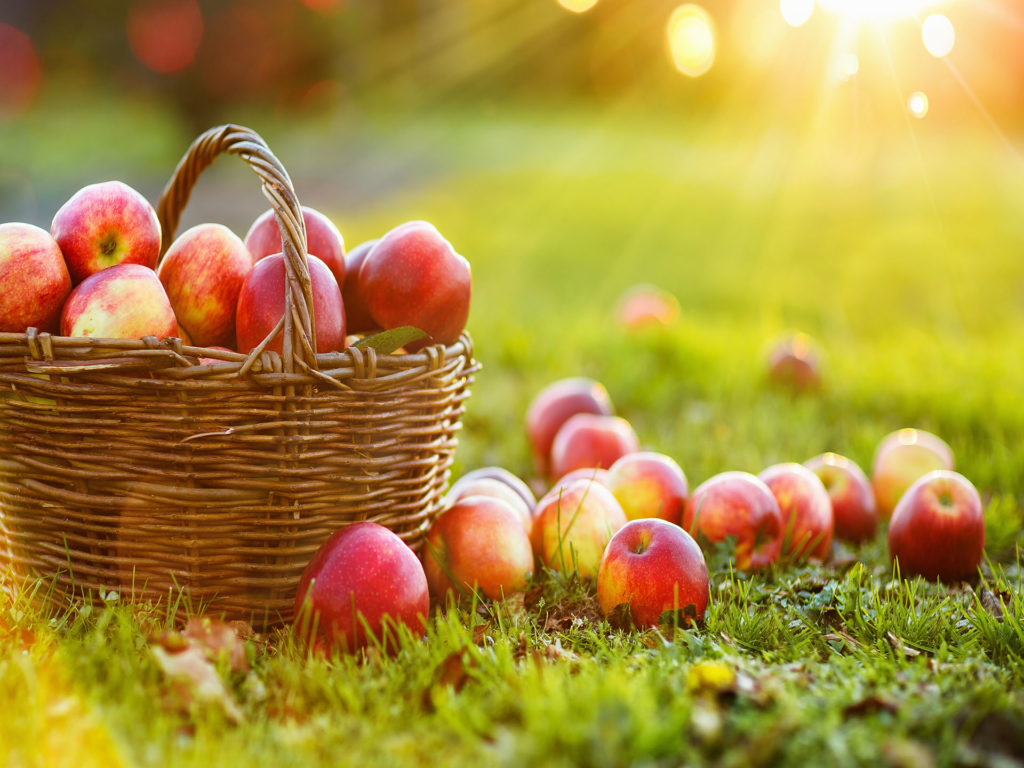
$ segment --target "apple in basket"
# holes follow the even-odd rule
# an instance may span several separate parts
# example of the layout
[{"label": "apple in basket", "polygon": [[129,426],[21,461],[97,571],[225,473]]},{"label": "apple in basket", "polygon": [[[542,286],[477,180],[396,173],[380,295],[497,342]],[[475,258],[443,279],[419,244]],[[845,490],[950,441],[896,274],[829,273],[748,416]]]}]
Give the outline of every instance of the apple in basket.
[{"label": "apple in basket", "polygon": [[4,223],[0,228],[0,331],[21,333],[31,326],[47,332],[57,331],[62,307],[71,290],[71,281],[61,252],[54,238],[46,231],[33,225],[21,223]]},{"label": "apple in basket", "polygon": [[410,351],[416,351],[429,343],[454,344],[465,327],[469,315],[471,292],[471,271],[469,262],[455,251],[451,244],[429,222],[413,221],[398,226],[383,236],[367,254],[358,273],[359,291],[376,324],[381,328],[388,329],[409,325],[424,331],[430,337],[407,346]]},{"label": "apple in basket", "polygon": [[[279,253],[257,261],[243,283],[239,296],[236,315],[237,350],[246,354],[260,344],[284,316],[285,305],[286,268],[283,254]],[[307,261],[312,291],[317,353],[324,353],[344,349],[346,337],[345,313],[337,281],[327,265],[317,257],[309,255]],[[266,348],[281,353],[283,349],[283,330]]]},{"label": "apple in basket", "polygon": [[253,267],[253,260],[240,238],[223,225],[208,223],[195,226],[178,236],[165,253],[157,272],[181,326],[185,330],[193,345],[204,347],[221,346],[234,346],[236,313],[239,294],[246,277]]},{"label": "apple in basket", "polygon": [[92,274],[75,287],[64,305],[61,317],[61,334],[65,336],[80,336],[136,339],[149,335],[161,338],[177,336],[178,323],[164,288],[155,272],[148,267],[132,263],[116,265]]},{"label": "apple in basket", "polygon": [[111,266],[124,263],[138,264],[155,269],[161,248],[161,228],[156,213],[145,197],[131,187],[118,180],[83,186],[56,213],[51,225],[51,233],[61,248],[72,282],[77,285],[89,276]]},{"label": "apple in basket", "polygon": [[429,594],[426,576],[419,558],[395,533],[380,525],[369,522],[359,522],[341,528],[329,537],[314,555],[301,576],[295,600],[295,626],[300,638],[319,651],[328,652],[335,650],[352,653],[377,642],[390,651],[396,650],[396,633],[402,625],[415,637],[423,637],[429,606]]},{"label": "apple in basket", "polygon": [[346,311],[346,320],[349,333],[356,334],[370,333],[378,329],[378,325],[373,319],[359,290],[359,284],[358,275],[364,260],[378,240],[374,239],[359,244],[345,254],[346,279],[342,285],[343,300]]},{"label": "apple in basket", "polygon": [[[326,264],[334,275],[339,286],[344,285],[347,273],[343,239],[337,227],[326,215],[310,207],[302,206],[303,219],[305,224],[307,243],[307,253],[318,257]],[[254,221],[245,237],[244,242],[254,261],[282,252],[282,236],[273,210],[267,210]]]}]

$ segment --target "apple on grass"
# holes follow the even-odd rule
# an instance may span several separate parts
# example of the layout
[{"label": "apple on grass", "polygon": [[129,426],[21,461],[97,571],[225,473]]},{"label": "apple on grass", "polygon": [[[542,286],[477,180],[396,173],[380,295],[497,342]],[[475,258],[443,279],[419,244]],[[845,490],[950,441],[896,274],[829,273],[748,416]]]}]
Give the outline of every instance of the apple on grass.
[{"label": "apple on grass", "polygon": [[428,334],[429,338],[407,345],[407,349],[415,351],[431,343],[449,345],[457,342],[468,320],[471,295],[471,271],[469,262],[457,252],[432,224],[422,221],[412,221],[398,226],[383,236],[366,255],[358,274],[358,290],[376,324],[385,330],[410,325]]},{"label": "apple on grass", "polygon": [[552,443],[550,459],[550,470],[553,476],[562,477],[574,469],[595,467],[608,469],[623,456],[639,450],[638,437],[629,422],[620,417],[580,413],[570,417],[559,430]]},{"label": "apple on grass", "polygon": [[[236,327],[237,347],[240,352],[247,353],[260,344],[283,318],[285,310],[286,267],[283,254],[279,253],[259,260],[244,279],[239,295],[236,314]],[[317,354],[344,349],[346,336],[345,313],[338,284],[330,270],[318,257],[310,255],[307,260],[312,292]],[[283,349],[283,330],[266,348],[281,353]]]},{"label": "apple on grass", "polygon": [[596,577],[604,550],[614,533],[627,522],[621,507],[609,490],[597,483],[581,479],[554,489],[539,500],[536,509],[530,538],[534,554],[541,565],[565,574],[577,573],[581,579],[592,579]]},{"label": "apple on grass", "polygon": [[557,381],[545,387],[534,398],[528,408],[526,416],[526,429],[537,472],[546,477],[551,475],[549,466],[552,443],[559,430],[570,417],[579,413],[590,413],[600,415],[612,415],[613,407],[607,391],[603,385],[591,379],[583,377],[574,377]]},{"label": "apple on grass", "polygon": [[876,503],[870,481],[858,465],[849,458],[828,451],[809,460],[804,464],[820,478],[831,500],[834,520],[834,534],[837,538],[856,544],[870,540],[874,537],[877,525]]},{"label": "apple on grass", "polygon": [[920,429],[906,428],[891,433],[884,437],[876,449],[872,470],[872,484],[879,515],[886,518],[890,516],[896,505],[905,492],[916,480],[932,470],[954,470],[954,459],[952,450],[947,443],[932,433]]},{"label": "apple on grass", "polygon": [[[339,287],[345,283],[347,272],[343,238],[334,223],[325,214],[307,206],[301,206],[305,226],[307,243],[307,254],[316,256],[323,261],[334,275]],[[274,211],[269,208],[254,221],[244,239],[244,243],[253,260],[257,261],[283,251],[283,245],[281,233]]]},{"label": "apple on grass", "polygon": [[316,650],[323,652],[340,651],[353,653],[377,641],[389,651],[396,650],[396,631],[403,625],[415,637],[423,637],[429,608],[429,594],[426,576],[419,558],[399,537],[387,528],[371,522],[358,522],[340,529],[330,536],[315,554],[300,578],[295,601],[295,626],[301,638]]},{"label": "apple on grass", "polygon": [[373,332],[379,328],[369,311],[359,289],[358,275],[364,260],[378,240],[374,239],[359,244],[345,254],[345,264],[346,278],[341,285],[343,300],[346,312],[346,317],[349,333],[356,334],[364,334]]},{"label": "apple on grass", "polygon": [[89,276],[114,265],[125,263],[139,264],[155,270],[161,247],[161,227],[155,211],[144,196],[123,182],[109,181],[84,187],[74,194],[57,212],[51,224],[51,233],[61,249],[73,284],[77,285]]},{"label": "apple on grass", "polygon": [[890,556],[898,562],[902,577],[919,575],[930,581],[939,580],[946,582],[971,579],[976,575],[984,557],[985,527],[982,502],[973,484],[961,474],[947,470],[935,470],[921,477],[902,496],[891,517],[888,535]]},{"label": "apple on grass", "polygon": [[235,344],[235,327],[238,298],[245,279],[253,267],[253,260],[242,241],[224,225],[207,223],[195,226],[178,236],[165,253],[157,272],[180,323],[196,347],[231,346]]},{"label": "apple on grass", "polygon": [[764,568],[777,560],[781,553],[783,529],[781,512],[777,500],[764,482],[750,473],[738,471],[726,471],[713,476],[698,486],[687,500],[683,516],[683,529],[698,539],[713,543],[722,542],[731,537],[736,541],[734,554],[737,568],[741,570],[752,570]]},{"label": "apple on grass", "polygon": [[641,451],[624,455],[608,469],[607,485],[621,505],[627,519],[658,518],[677,524],[681,522],[682,513],[688,494],[687,480],[681,468],[671,457],[657,452]]},{"label": "apple on grass", "polygon": [[450,592],[457,597],[478,590],[488,598],[499,599],[525,590],[533,568],[533,555],[528,534],[519,513],[503,500],[482,496],[467,496],[460,499],[437,517],[427,534],[423,554],[423,563],[431,593],[442,600]]},{"label": "apple on grass", "polygon": [[496,499],[501,501],[508,505],[520,520],[524,529],[528,534],[532,525],[532,507],[528,507],[520,495],[507,485],[493,478],[477,478],[467,481],[455,483],[445,496],[445,505],[450,506],[465,498],[475,496]]},{"label": "apple on grass", "polygon": [[630,617],[636,626],[655,627],[665,612],[677,612],[684,618],[698,621],[703,618],[709,599],[709,575],[702,551],[692,537],[674,523],[655,518],[631,520],[618,530],[607,545],[601,561],[597,578],[597,589],[600,608],[603,615],[608,616],[621,605],[628,604]]},{"label": "apple on grass", "polygon": [[769,378],[773,383],[800,393],[816,390],[821,387],[821,354],[814,340],[806,333],[796,333],[778,340],[770,352],[767,365]]},{"label": "apple on grass", "polygon": [[36,226],[20,223],[0,223],[0,287],[0,331],[22,333],[32,326],[49,333],[58,331],[62,307],[72,288],[70,277],[58,244],[48,232]]},{"label": "apple on grass", "polygon": [[570,471],[553,483],[549,489],[548,493],[560,487],[564,487],[576,480],[584,480],[600,484],[610,489],[609,476],[608,470],[596,467],[584,467]]},{"label": "apple on grass", "polygon": [[759,474],[759,478],[768,486],[778,503],[782,519],[783,540],[781,555],[787,559],[798,560],[810,557],[823,561],[827,558],[830,551],[834,527],[831,500],[823,484],[816,474],[805,466],[795,463],[780,463],[767,468]]},{"label": "apple on grass", "polygon": [[510,471],[500,466],[488,466],[475,469],[462,475],[456,483],[452,485],[452,490],[461,484],[484,478],[496,480],[508,486],[518,494],[532,514],[537,502],[536,497],[528,485],[519,477]]},{"label": "apple on grass", "polygon": [[138,264],[126,263],[113,266],[91,275],[74,288],[64,305],[61,317],[61,334],[65,336],[136,339],[149,335],[161,338],[177,336],[178,323],[164,288],[154,270]]}]

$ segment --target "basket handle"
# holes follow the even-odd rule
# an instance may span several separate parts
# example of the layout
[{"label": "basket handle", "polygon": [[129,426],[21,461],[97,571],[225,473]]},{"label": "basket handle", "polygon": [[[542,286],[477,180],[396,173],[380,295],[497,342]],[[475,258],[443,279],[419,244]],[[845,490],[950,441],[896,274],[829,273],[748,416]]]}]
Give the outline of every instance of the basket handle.
[{"label": "basket handle", "polygon": [[209,129],[194,141],[179,163],[158,202],[157,213],[162,229],[161,259],[173,240],[183,211],[199,176],[222,153],[241,156],[261,180],[263,193],[270,203],[281,232],[285,267],[285,311],[281,321],[251,353],[246,368],[279,333],[283,333],[283,365],[286,372],[293,372],[296,368],[317,370],[313,301],[307,259],[306,235],[303,215],[290,178],[283,166],[259,135],[246,127],[228,124]]}]

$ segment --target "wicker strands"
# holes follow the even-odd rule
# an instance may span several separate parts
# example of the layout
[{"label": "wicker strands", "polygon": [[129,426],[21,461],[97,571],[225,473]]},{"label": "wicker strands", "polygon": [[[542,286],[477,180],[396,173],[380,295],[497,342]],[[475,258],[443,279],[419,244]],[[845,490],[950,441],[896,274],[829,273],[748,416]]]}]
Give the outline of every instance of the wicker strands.
[{"label": "wicker strands", "polygon": [[290,620],[298,577],[322,541],[341,525],[368,519],[389,527],[415,548],[441,505],[466,399],[476,368],[468,335],[450,347],[435,346],[411,355],[377,355],[371,348],[316,355],[303,219],[288,176],[262,140],[249,129],[223,125],[200,136],[183,159],[158,205],[166,251],[197,176],[221,153],[240,155],[260,178],[281,227],[287,266],[287,312],[276,333],[284,333],[284,355],[259,348],[249,355],[186,346],[176,339],[109,340],[58,337],[30,330],[25,334],[0,333],[0,558],[15,577],[52,576],[58,594],[95,595],[104,587],[141,599],[165,599],[183,589],[189,603],[266,627]]}]

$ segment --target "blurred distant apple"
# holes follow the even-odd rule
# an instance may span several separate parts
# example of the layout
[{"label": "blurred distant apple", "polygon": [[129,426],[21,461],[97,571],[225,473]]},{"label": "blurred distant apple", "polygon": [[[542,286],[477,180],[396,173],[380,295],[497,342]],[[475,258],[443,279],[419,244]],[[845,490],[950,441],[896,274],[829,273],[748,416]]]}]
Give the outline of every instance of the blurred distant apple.
[{"label": "blurred distant apple", "polygon": [[71,281],[59,247],[51,234],[36,226],[20,223],[6,223],[0,226],[0,331],[21,333],[31,326],[50,333],[58,330],[62,306],[71,290]]},{"label": "blurred distant apple", "polygon": [[639,447],[637,435],[628,421],[620,417],[585,413],[578,413],[567,420],[558,431],[551,446],[550,469],[553,476],[560,477],[575,469],[596,467],[609,468],[624,455],[637,451]]},{"label": "blurred distant apple", "polygon": [[824,453],[805,462],[805,466],[818,475],[831,499],[834,519],[834,532],[836,537],[855,544],[870,540],[875,534],[877,523],[876,503],[870,481],[858,465],[848,458],[834,453]]},{"label": "blurred distant apple", "polygon": [[653,285],[637,285],[627,290],[621,298],[617,306],[617,317],[620,324],[629,329],[637,329],[646,327],[671,325],[679,316],[679,303],[673,295]]},{"label": "blurred distant apple", "polygon": [[61,318],[61,334],[65,336],[79,336],[135,339],[150,335],[160,338],[177,336],[178,323],[164,288],[153,269],[138,264],[124,263],[99,271],[83,280],[71,293],[64,305]]},{"label": "blurred distant apple", "polygon": [[884,517],[889,517],[904,493],[918,478],[933,470],[954,470],[954,459],[952,449],[941,438],[924,430],[905,428],[889,434],[879,443],[874,456],[872,471],[872,484],[879,514]]},{"label": "blurred distant apple", "polygon": [[779,340],[771,350],[768,360],[768,374],[772,382],[797,392],[806,392],[818,389],[821,385],[821,354],[817,345],[811,337],[803,333],[797,333]]},{"label": "blurred distant apple", "polygon": [[[302,206],[302,213],[306,231],[307,245],[307,252],[320,258],[329,268],[334,275],[339,286],[343,285],[347,275],[343,238],[334,223],[324,214],[310,207]],[[245,245],[255,261],[283,251],[283,247],[281,233],[273,210],[267,210],[254,221],[244,239]]]},{"label": "blurred distant apple", "polygon": [[580,413],[612,415],[613,408],[608,392],[602,384],[586,377],[574,377],[556,381],[542,389],[530,403],[526,416],[526,429],[538,473],[547,478],[550,474],[550,460],[551,446],[558,431],[571,416]]}]

